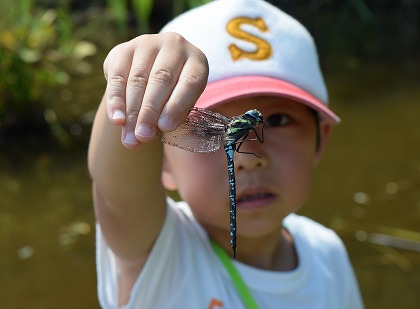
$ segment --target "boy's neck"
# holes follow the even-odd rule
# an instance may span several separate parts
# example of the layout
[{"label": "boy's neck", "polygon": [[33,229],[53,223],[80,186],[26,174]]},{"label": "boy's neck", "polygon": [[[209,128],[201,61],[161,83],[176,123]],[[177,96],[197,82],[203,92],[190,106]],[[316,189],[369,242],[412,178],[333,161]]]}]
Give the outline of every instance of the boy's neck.
[{"label": "boy's neck", "polygon": [[[278,237],[279,233],[276,233],[276,236],[269,236],[255,237],[251,238],[238,236],[238,246],[236,254],[236,260],[256,268],[274,271],[289,271],[295,269],[298,265],[298,257],[294,242],[292,237],[286,229],[282,228],[280,233],[280,237]],[[222,241],[215,240],[231,255],[231,250],[232,251],[225,239]]]},{"label": "boy's neck", "polygon": [[289,271],[295,269],[298,264],[298,259],[293,239],[287,230],[282,228],[280,236],[275,239],[263,239],[259,238],[253,239],[245,239],[241,240],[241,248],[237,252],[237,260],[257,268],[275,271]]}]

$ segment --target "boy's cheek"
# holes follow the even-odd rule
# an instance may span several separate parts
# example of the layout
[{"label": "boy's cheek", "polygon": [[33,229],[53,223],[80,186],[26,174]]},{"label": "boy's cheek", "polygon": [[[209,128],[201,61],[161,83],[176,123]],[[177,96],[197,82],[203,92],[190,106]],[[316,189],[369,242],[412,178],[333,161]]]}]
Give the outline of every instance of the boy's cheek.
[{"label": "boy's cheek", "polygon": [[189,188],[193,188],[193,190],[208,191],[207,189],[219,185],[225,177],[227,183],[227,162],[225,152],[205,153],[194,153],[179,149],[175,149],[169,149],[165,153],[165,159],[162,168],[162,182],[167,189],[183,189],[189,191]]}]

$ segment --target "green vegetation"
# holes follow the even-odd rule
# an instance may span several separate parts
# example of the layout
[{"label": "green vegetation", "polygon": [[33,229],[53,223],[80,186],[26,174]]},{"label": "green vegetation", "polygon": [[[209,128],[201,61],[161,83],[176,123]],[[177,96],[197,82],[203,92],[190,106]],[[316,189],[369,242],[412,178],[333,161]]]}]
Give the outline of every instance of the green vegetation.
[{"label": "green vegetation", "polygon": [[[202,5],[211,1],[212,0],[174,0],[170,1],[158,0],[131,0],[127,1],[113,0],[106,0],[107,6],[111,14],[112,18],[116,24],[120,34],[127,34],[130,30],[130,15],[134,21],[135,27],[135,31],[138,33],[144,33],[152,31],[159,31],[156,29],[152,29],[155,20],[160,23],[159,28],[169,19],[174,17],[189,9]],[[160,13],[166,13],[162,14],[153,14],[153,10],[160,10]]]},{"label": "green vegetation", "polygon": [[[130,3],[132,3],[134,15],[137,17],[140,32],[145,32],[148,30],[152,8],[153,6],[154,0],[134,0]],[[127,13],[129,10],[127,1],[113,0],[107,0],[108,6],[118,26],[120,32],[127,32]]]},{"label": "green vegetation", "polygon": [[0,132],[6,132],[13,127],[38,125],[43,120],[38,117],[47,106],[53,91],[56,87],[70,83],[71,75],[88,74],[92,68],[86,58],[96,53],[96,45],[79,38],[74,33],[72,17],[66,9],[49,9],[36,7],[31,0],[23,0],[14,2],[4,2],[0,24]]},{"label": "green vegetation", "polygon": [[[57,1],[35,1],[30,0],[12,1],[0,0],[1,11],[0,16],[0,144],[7,137],[27,135],[28,130],[42,138],[51,133],[63,144],[69,144],[69,139],[66,130],[57,117],[60,112],[55,110],[61,105],[57,103],[58,93],[76,79],[82,79],[93,72],[91,62],[101,63],[89,57],[96,55],[99,47],[104,46],[108,49],[110,44],[126,39],[135,31],[135,35],[149,31],[151,14],[154,0],[135,0],[131,1],[107,0],[105,8],[96,4],[94,0],[80,8],[80,4],[70,0]],[[174,1],[173,14],[177,14],[183,10],[202,4],[204,0],[187,0],[185,1]],[[135,27],[130,24],[129,14],[134,15]],[[93,13],[85,13],[93,8]],[[80,19],[85,19],[85,23],[80,23]],[[99,56],[104,57],[102,52]]]}]

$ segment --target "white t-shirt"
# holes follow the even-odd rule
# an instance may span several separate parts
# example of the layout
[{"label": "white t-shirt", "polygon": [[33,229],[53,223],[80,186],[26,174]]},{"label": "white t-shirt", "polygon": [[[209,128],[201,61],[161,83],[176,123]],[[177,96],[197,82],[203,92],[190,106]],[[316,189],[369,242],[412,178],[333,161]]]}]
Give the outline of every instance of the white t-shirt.
[{"label": "white t-shirt", "polygon": [[[168,210],[164,225],[147,261],[132,290],[129,302],[124,308],[160,309],[170,308],[195,309],[218,309],[222,308],[237,309],[244,308],[240,297],[227,272],[210,245],[207,234],[194,218],[188,206],[182,202],[176,203],[168,198]],[[341,241],[333,231],[305,217],[291,214],[282,222],[294,239],[298,256],[298,267],[292,271],[280,272],[258,269],[236,261],[232,261],[261,309],[278,308],[338,309],[357,309],[363,307],[356,280],[345,249]],[[98,224],[97,229],[97,264],[99,301],[103,308],[118,308],[118,274],[113,253],[107,245]]]}]

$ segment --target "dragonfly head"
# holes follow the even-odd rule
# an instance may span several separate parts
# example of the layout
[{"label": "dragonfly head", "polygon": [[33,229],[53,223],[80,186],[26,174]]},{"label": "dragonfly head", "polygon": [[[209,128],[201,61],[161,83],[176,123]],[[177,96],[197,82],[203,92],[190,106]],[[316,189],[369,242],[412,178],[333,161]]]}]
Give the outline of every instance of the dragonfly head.
[{"label": "dragonfly head", "polygon": [[252,110],[250,110],[245,113],[244,116],[253,121],[255,121],[255,122],[257,125],[265,123],[264,122],[263,116],[258,110],[254,109]]}]

